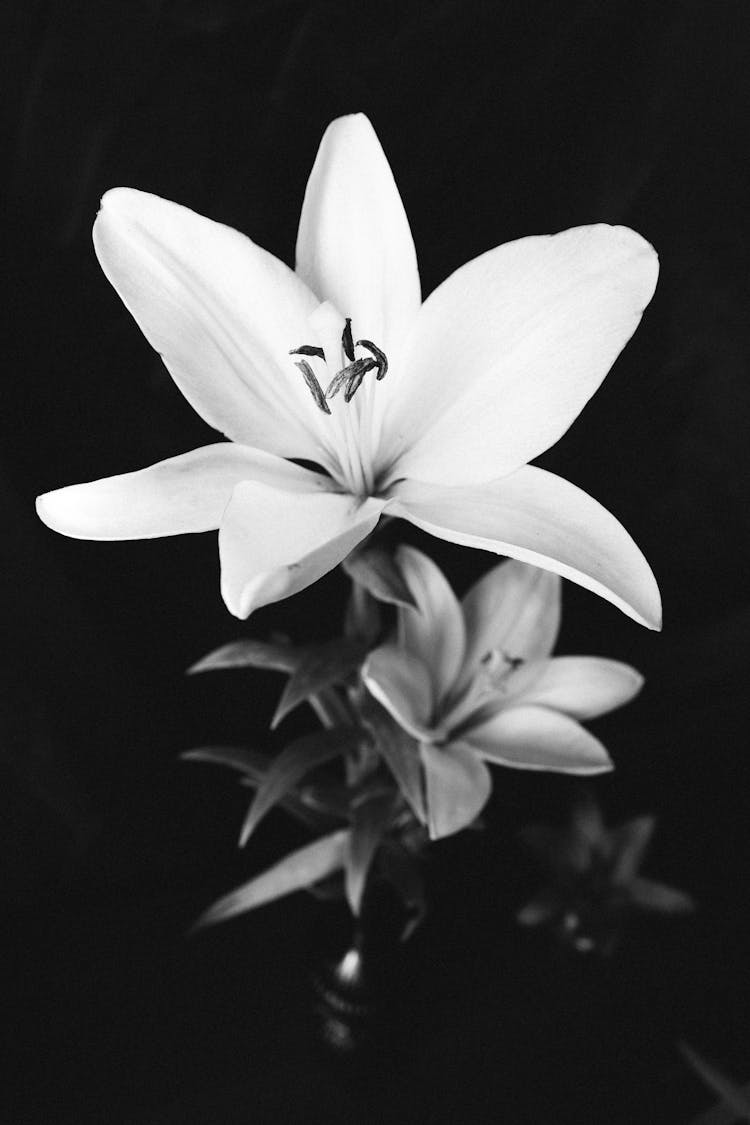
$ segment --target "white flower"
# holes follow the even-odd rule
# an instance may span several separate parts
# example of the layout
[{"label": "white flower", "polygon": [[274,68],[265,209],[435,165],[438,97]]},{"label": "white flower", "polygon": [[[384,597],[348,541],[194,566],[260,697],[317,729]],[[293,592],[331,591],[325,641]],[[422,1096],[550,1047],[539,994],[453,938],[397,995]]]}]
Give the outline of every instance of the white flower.
[{"label": "white flower", "polygon": [[482,577],[459,603],[440,569],[420,551],[402,545],[396,557],[417,608],[398,608],[398,639],[371,652],[362,672],[367,689],[417,743],[424,776],[429,827],[433,838],[455,832],[473,821],[489,797],[492,782],[486,762],[518,768],[584,775],[605,772],[613,767],[604,746],[579,724],[628,702],[640,689],[643,677],[628,665],[603,658],[570,656],[550,658],[560,626],[560,577],[513,560],[499,564]]},{"label": "white flower", "polygon": [[[413,238],[388,164],[368,119],[358,114],[334,120],[324,135],[307,187],[298,234],[295,272],[241,234],[169,201],[123,187],[106,193],[94,227],[94,245],[102,268],[189,402],[207,422],[230,438],[142,470],[48,493],[38,499],[38,513],[49,526],[69,536],[102,540],[143,538],[218,529],[224,600],[237,617],[302,589],[339,563],[372,530],[386,509],[441,538],[525,560],[579,582],[653,629],[660,625],[660,600],[653,574],[632,539],[612,515],[577,487],[528,463],[561,437],[596,389],[635,328],[654,290],[658,268],[654,248],[627,228],[598,225],[518,240],[487,252],[453,273],[422,305]],[[319,473],[302,467],[291,459],[315,463]]]}]

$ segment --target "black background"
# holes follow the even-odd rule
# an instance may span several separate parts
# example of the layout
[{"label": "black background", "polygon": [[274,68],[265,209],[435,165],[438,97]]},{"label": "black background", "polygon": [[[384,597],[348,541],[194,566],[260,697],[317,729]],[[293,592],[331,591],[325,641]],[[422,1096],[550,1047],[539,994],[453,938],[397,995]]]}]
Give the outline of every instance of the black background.
[{"label": "black background", "polygon": [[[674,1049],[682,1036],[744,1082],[749,1078],[750,987],[747,983],[750,767],[748,757],[750,383],[748,379],[748,17],[745,3],[507,0],[503,2],[284,3],[205,0],[94,4],[26,1],[3,7],[6,226],[0,470],[3,653],[0,710],[0,863],[7,950],[3,1040],[10,1059],[6,1121],[148,1122],[331,1121],[684,1122],[711,1100]],[[186,405],[100,272],[89,237],[100,194],[120,183],[155,192],[237,227],[290,262],[304,186],[323,129],[337,114],[367,111],[390,160],[412,224],[425,295],[461,263],[503,240],[598,221],[629,224],[655,244],[662,262],[660,285],[638,332],[570,432],[538,462],[591,492],[624,522],[653,565],[664,596],[664,633],[648,633],[593,596],[567,585],[560,651],[603,654],[632,662],[648,677],[640,699],[594,727],[612,751],[618,770],[595,786],[611,820],[653,811],[660,825],[645,871],[691,892],[701,905],[691,921],[637,925],[610,966],[569,963],[511,921],[537,877],[513,840],[518,826],[564,809],[573,789],[565,780],[498,772],[487,831],[440,843],[429,870],[434,912],[407,952],[408,997],[387,1052],[362,1075],[321,1058],[310,1029],[307,965],[331,935],[346,935],[346,915],[300,895],[186,943],[185,927],[214,898],[304,839],[280,814],[270,818],[245,854],[234,848],[245,797],[223,771],[177,763],[178,751],[209,741],[278,745],[265,731],[281,682],[271,674],[184,678],[185,667],[220,642],[282,629],[300,640],[336,634],[346,589],[339,574],[241,624],[221,604],[215,534],[123,545],[65,541],[35,521],[33,496],[60,485],[134,469],[213,440],[212,433]],[[493,560],[404,530],[465,589]]]}]

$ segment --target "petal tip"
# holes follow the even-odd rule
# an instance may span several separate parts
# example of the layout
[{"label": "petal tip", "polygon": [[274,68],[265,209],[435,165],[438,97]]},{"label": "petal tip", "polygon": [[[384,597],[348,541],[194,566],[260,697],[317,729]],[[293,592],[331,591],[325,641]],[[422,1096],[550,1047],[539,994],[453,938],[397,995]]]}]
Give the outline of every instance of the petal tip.
[{"label": "petal tip", "polygon": [[50,510],[49,498],[53,493],[45,493],[36,497],[35,504],[35,509],[38,517],[45,525],[53,529],[53,517]]},{"label": "petal tip", "polygon": [[49,529],[72,538],[81,538],[85,537],[77,533],[77,528],[74,521],[71,521],[71,513],[66,511],[66,504],[60,502],[69,491],[66,487],[37,496],[35,503],[36,513],[41,521]]},{"label": "petal tip", "polygon": [[107,190],[100,198],[99,209],[96,216],[94,224],[94,230],[98,224],[103,219],[120,209],[129,199],[145,194],[136,189],[118,186]]},{"label": "petal tip", "polygon": [[337,131],[348,128],[364,129],[369,132],[374,132],[372,124],[368,116],[363,111],[356,111],[352,113],[342,115],[332,120],[328,126],[326,132],[333,130]]},{"label": "petal tip", "polygon": [[638,619],[649,629],[656,632],[661,632],[663,624],[663,616],[661,596],[655,579],[652,573],[653,587],[649,592],[649,599]]}]

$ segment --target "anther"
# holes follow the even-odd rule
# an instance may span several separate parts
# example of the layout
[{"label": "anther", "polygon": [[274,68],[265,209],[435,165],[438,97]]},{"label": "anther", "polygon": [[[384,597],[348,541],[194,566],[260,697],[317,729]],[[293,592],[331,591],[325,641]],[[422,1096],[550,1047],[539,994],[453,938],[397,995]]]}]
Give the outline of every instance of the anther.
[{"label": "anther", "polygon": [[356,359],[334,375],[325,392],[325,398],[334,398],[346,383],[345,402],[350,402],[366,373],[377,366],[376,361],[370,358]]},{"label": "anther", "polygon": [[309,345],[303,345],[295,349],[290,350],[288,354],[291,355],[300,355],[320,358],[325,360],[325,353],[323,348]]},{"label": "anther", "polygon": [[[330,415],[331,411],[327,403],[321,387],[309,363],[305,359],[295,363],[302,373],[306,384],[312,395],[318,407],[325,413]],[[300,354],[298,353],[289,353],[292,354]]]},{"label": "anther", "polygon": [[375,358],[376,364],[378,371],[376,378],[379,381],[383,379],[388,369],[388,361],[385,353],[372,342],[366,339],[361,339],[356,341],[356,346],[361,346],[370,351]]},{"label": "anther", "polygon": [[351,326],[351,318],[346,318],[345,323],[345,327],[342,334],[342,346],[347,359],[351,362],[355,359],[354,347]]}]

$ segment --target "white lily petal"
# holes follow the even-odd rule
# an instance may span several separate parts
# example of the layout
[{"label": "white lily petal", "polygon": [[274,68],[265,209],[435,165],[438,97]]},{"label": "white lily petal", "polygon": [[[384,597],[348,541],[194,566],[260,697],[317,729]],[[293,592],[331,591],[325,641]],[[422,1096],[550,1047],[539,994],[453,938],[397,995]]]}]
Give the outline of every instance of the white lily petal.
[{"label": "white lily petal", "polygon": [[312,493],[327,489],[328,479],[276,456],[230,442],[210,445],[163,461],[141,470],[59,489],[37,497],[37,512],[45,524],[57,532],[76,538],[99,540],[142,539],[217,529],[237,483],[251,479],[293,492]]},{"label": "white lily petal", "polygon": [[309,342],[307,317],[319,302],[305,285],[286,265],[238,232],[175,203],[133,189],[118,188],[105,193],[92,235],[101,267],[152,346],[160,354],[180,390],[197,412],[210,424],[233,439],[284,456],[302,457],[327,464],[325,457],[326,442],[318,411],[288,350]]},{"label": "white lily petal", "polygon": [[351,319],[355,338],[369,338],[388,353],[398,344],[418,313],[421,299],[416,257],[408,221],[389,165],[370,122],[362,113],[335,119],[324,133],[305,193],[296,248],[296,272],[322,300],[329,300]]},{"label": "white lily petal", "polygon": [[561,581],[559,575],[511,558],[495,566],[473,585],[463,598],[462,606],[466,627],[467,644],[464,662],[464,677],[470,676],[478,663],[491,651],[498,650],[510,658],[534,661],[548,657],[554,647],[559,631],[561,611]]},{"label": "white lily petal", "polygon": [[653,629],[661,628],[661,604],[656,580],[643,555],[623,526],[601,504],[577,487],[555,475],[527,465],[501,480],[470,488],[450,488],[407,480],[392,486],[389,494],[396,499],[389,514],[402,516],[419,527],[443,539],[504,554],[562,575],[608,600],[637,621]]},{"label": "white lily petal", "polygon": [[420,752],[424,769],[429,832],[431,839],[437,839],[457,832],[471,824],[481,812],[492,791],[492,780],[489,770],[472,748],[462,742],[454,742],[444,746],[421,744]]},{"label": "white lily petal", "polygon": [[593,719],[627,703],[638,694],[643,684],[643,676],[629,665],[605,658],[566,656],[547,661],[536,679],[519,697],[519,703],[546,707],[562,712],[579,720]]},{"label": "white lily petal", "polygon": [[362,669],[363,680],[373,697],[387,710],[400,726],[415,738],[420,739],[427,737],[434,707],[433,686],[429,668],[419,656],[388,642],[370,653]]},{"label": "white lily petal", "polygon": [[603,745],[574,719],[544,707],[530,706],[515,706],[502,711],[486,722],[466,732],[465,741],[487,760],[494,763],[520,769],[543,770],[580,775],[598,774],[612,769],[612,763]]},{"label": "white lily petal", "polygon": [[466,640],[463,614],[459,603],[443,573],[429,557],[409,546],[403,545],[397,550],[396,559],[405,581],[416,603],[416,608],[404,606],[398,608],[399,643],[409,652],[415,654],[430,671],[433,684],[435,705],[438,705],[451,689],[462,665]]},{"label": "white lily petal", "polygon": [[425,302],[407,342],[399,369],[402,380],[390,398],[386,422],[392,438],[384,459],[400,457],[397,475],[453,485],[493,480],[530,461],[562,436],[594,393],[637,326],[657,284],[658,260],[653,247],[636,233],[624,227],[597,225],[571,229],[555,235],[523,238],[491,250],[458,269]]},{"label": "white lily petal", "polygon": [[338,564],[376,525],[387,501],[370,499],[361,502],[348,494],[319,492],[315,494],[286,491],[257,482],[243,482],[236,486],[219,528],[219,546],[222,572],[221,589],[226,605],[235,616],[243,619],[260,606],[280,600],[304,589]]}]

